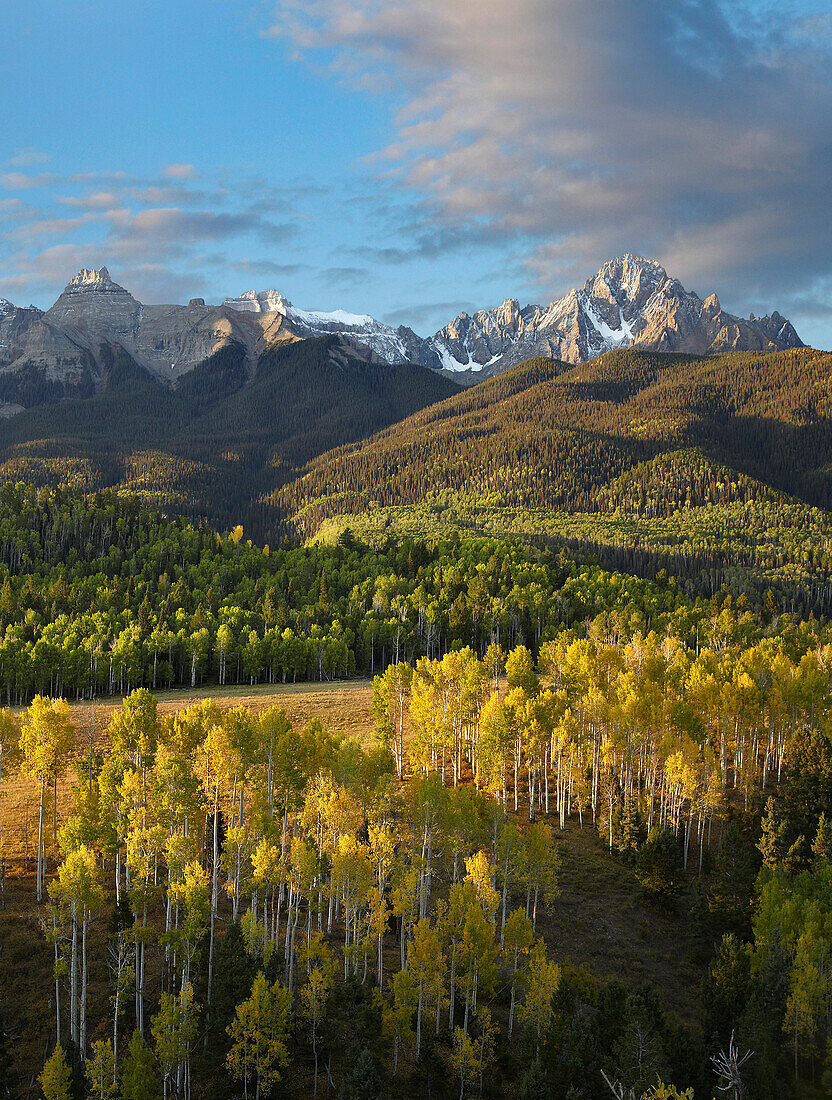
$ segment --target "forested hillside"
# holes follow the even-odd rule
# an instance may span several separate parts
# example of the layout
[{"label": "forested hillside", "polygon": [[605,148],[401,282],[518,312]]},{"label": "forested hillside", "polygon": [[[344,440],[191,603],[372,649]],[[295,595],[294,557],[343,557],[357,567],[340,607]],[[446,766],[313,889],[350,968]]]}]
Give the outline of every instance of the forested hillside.
[{"label": "forested hillside", "polygon": [[[301,482],[277,495],[276,501],[287,513],[303,509],[305,529],[346,501],[358,512],[373,499],[387,505],[416,503],[436,487],[492,496],[494,504],[573,512],[621,510],[664,515],[681,506],[771,497],[748,484],[749,477],[823,508],[831,502],[832,484],[827,469],[832,456],[831,397],[828,385],[832,356],[808,349],[768,354],[741,353],[703,358],[629,351],[613,352],[576,367],[545,359],[527,361],[431,410],[424,411],[369,441],[320,458]],[[713,465],[730,467],[739,483],[732,486]],[[683,452],[678,465],[667,458],[654,467],[655,458]],[[692,447],[708,460],[690,462]],[[331,503],[327,499],[334,486],[342,496]]]},{"label": "forested hillside", "polygon": [[[0,1059],[9,1093],[16,1096],[48,1050],[40,1078],[46,1100],[119,1095],[124,1100],[159,1097],[317,1096],[337,1087],[341,1096],[569,1096],[600,1100],[611,1081],[648,1100],[692,1097],[659,1084],[672,1080],[702,1096],[729,1082],[736,1061],[747,1093],[757,1100],[809,1095],[813,1076],[828,1084],[830,896],[832,754],[824,717],[832,686],[828,643],[785,622],[751,652],[740,637],[694,653],[675,632],[606,631],[597,621],[587,630],[563,630],[542,645],[537,663],[527,647],[456,650],[439,659],[391,665],[374,684],[375,745],[364,747],[312,723],[298,731],[275,706],[256,717],[242,706],[223,712],[210,700],[162,717],[150,692],[135,690],[113,714],[103,754],[78,738],[67,703],[38,696],[22,715],[0,712],[0,741],[6,762],[40,791],[40,820],[26,878],[14,882],[15,911],[0,918],[11,967],[0,975]],[[636,979],[619,958],[641,959],[634,925],[595,924],[604,946],[589,952],[558,915],[601,874],[622,889],[641,938],[674,935],[673,947]],[[74,777],[70,813],[52,818],[51,792],[70,763]],[[20,921],[21,890],[39,907],[40,923]],[[34,979],[54,960],[51,1004]]]},{"label": "forested hillside", "polygon": [[503,535],[532,534],[572,553],[595,555],[605,566],[654,576],[671,569],[680,583],[709,596],[723,584],[777,591],[783,608],[826,613],[829,608],[829,516],[824,510],[832,489],[829,375],[832,356],[806,349],[774,354],[736,354],[704,358],[620,350],[574,368],[553,360],[531,360],[369,439],[313,460],[306,475],[271,495],[276,516],[291,516],[293,528],[308,537],[335,515],[370,536],[391,528],[428,538],[443,536],[455,526]]},{"label": "forested hillside", "polygon": [[423,367],[379,363],[334,336],[272,347],[259,358],[253,377],[249,378],[245,349],[233,343],[221,349],[200,366],[184,375],[173,390],[134,363],[123,349],[109,349],[105,383],[99,391],[64,400],[49,400],[49,383],[35,374],[30,380],[38,405],[0,422],[0,478],[71,487],[86,492],[109,487],[130,490],[176,514],[207,518],[219,526],[241,523],[267,540],[270,536],[258,497],[296,476],[310,459],[337,444],[361,439],[431,403],[458,392],[457,386]]},{"label": "forested hillside", "polygon": [[[99,493],[87,503],[79,494],[7,484],[0,491],[0,686],[9,702],[24,702],[36,691],[76,696],[146,687],[332,679],[358,672],[367,676],[392,660],[441,655],[466,644],[482,650],[492,637],[511,645],[522,639],[535,648],[546,632],[603,612],[621,614],[658,630],[677,613],[688,623],[710,620],[712,605],[687,601],[672,582],[652,585],[626,575],[604,573],[530,547],[492,539],[451,537],[430,547],[415,539],[391,539],[377,549],[358,543],[347,532],[336,546],[261,548],[246,540],[241,526],[226,535],[148,510],[139,499]],[[753,627],[761,630],[773,608],[765,608]],[[727,591],[713,604],[721,609]]]}]

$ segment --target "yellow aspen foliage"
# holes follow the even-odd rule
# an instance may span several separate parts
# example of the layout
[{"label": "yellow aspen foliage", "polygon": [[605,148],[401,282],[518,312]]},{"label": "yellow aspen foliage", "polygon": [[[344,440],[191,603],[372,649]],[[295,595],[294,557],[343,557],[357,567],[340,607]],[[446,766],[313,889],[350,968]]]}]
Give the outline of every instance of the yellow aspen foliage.
[{"label": "yellow aspen foliage", "polygon": [[118,1093],[118,1083],[114,1055],[111,1041],[107,1039],[93,1042],[91,1056],[87,1061],[85,1069],[90,1100],[112,1100]]},{"label": "yellow aspen foliage", "polygon": [[62,1047],[60,1043],[46,1062],[39,1078],[45,1100],[71,1100],[71,1073]]},{"label": "yellow aspen foliage", "polygon": [[532,949],[524,976],[525,999],[517,1008],[518,1021],[532,1031],[538,1045],[548,1026],[552,1012],[552,998],[558,987],[560,979],[560,967],[548,959],[544,942],[540,939],[536,941]]},{"label": "yellow aspen foliage", "polygon": [[228,1069],[235,1080],[242,1082],[247,1093],[249,1084],[255,1085],[255,1100],[268,1093],[281,1078],[281,1071],[289,1063],[289,1054],[287,1046],[292,995],[278,983],[268,984],[263,973],[259,971],[254,980],[250,996],[236,1008],[235,1018],[227,1030],[232,1042],[227,1058]]}]

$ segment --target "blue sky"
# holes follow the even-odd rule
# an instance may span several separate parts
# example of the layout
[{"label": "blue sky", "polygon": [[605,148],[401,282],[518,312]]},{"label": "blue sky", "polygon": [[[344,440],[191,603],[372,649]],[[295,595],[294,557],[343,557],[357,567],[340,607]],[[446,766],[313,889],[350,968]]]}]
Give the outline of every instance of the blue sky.
[{"label": "blue sky", "polygon": [[79,266],[109,266],[112,276],[145,301],[214,300],[252,288],[275,287],[305,308],[346,308],[430,333],[461,310],[493,305],[507,297],[544,302],[585,280],[603,261],[625,250],[652,256],[703,297],[715,289],[728,310],[788,313],[807,342],[832,347],[832,202],[832,14],[828,3],[733,3],[725,9],[715,0],[477,0],[214,0],[169,2],[0,0],[5,34],[0,96],[5,128],[0,164],[0,293],[20,304],[49,305]]}]

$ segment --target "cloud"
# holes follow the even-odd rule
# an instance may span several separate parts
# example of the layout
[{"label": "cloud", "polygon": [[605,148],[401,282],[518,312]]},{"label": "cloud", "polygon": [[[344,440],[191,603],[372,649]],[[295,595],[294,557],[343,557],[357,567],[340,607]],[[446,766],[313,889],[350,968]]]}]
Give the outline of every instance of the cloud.
[{"label": "cloud", "polygon": [[38,176],[33,176],[18,172],[13,172],[0,175],[0,185],[8,190],[27,190],[44,186],[52,182],[54,177],[46,174],[42,174]]},{"label": "cloud", "polygon": [[470,301],[456,300],[409,306],[404,307],[385,314],[382,319],[387,324],[394,326],[405,325],[422,334],[432,334],[454,317],[463,312],[474,313],[478,307]]},{"label": "cloud", "polygon": [[[15,196],[0,199],[0,223],[6,222],[0,238],[4,283],[9,289],[24,288],[48,305],[80,266],[109,265],[126,287],[148,301],[170,300],[175,290],[204,295],[204,286],[233,266],[224,253],[210,254],[217,244],[239,253],[241,246],[252,251],[279,251],[275,261],[262,257],[259,270],[274,275],[296,273],[299,265],[278,263],[279,253],[296,234],[298,224],[285,203],[271,202],[267,187],[253,187],[250,178],[233,178],[227,174],[198,188],[192,185],[192,174],[164,169],[156,178],[143,178],[116,171],[54,176],[32,178],[15,174],[5,177],[13,190],[26,188],[28,205]],[[44,183],[38,190],[31,181]],[[281,221],[273,216],[279,209]]]},{"label": "cloud", "polygon": [[[735,306],[745,297],[787,292],[828,270],[832,239],[828,192],[832,165],[832,83],[826,47],[808,34],[793,5],[759,6],[754,22],[729,17],[730,5],[713,0],[688,0],[658,4],[651,0],[478,0],[278,0],[271,35],[289,40],[302,57],[324,60],[334,77],[355,87],[385,89],[397,96],[392,139],[376,156],[375,169],[421,201],[421,254],[468,242],[502,241],[526,258],[529,287],[553,294],[584,278],[608,257],[629,249],[656,257],[681,279],[728,291]],[[825,19],[808,24],[815,34],[826,33]]]},{"label": "cloud", "polygon": [[372,264],[379,265],[397,265],[409,262],[413,257],[415,251],[395,246],[387,246],[375,247],[362,245],[349,250],[351,254]]},{"label": "cloud", "polygon": [[319,281],[330,287],[352,287],[366,280],[369,274],[366,268],[351,266],[331,266],[321,270],[318,274]]},{"label": "cloud", "polygon": [[174,207],[170,208],[152,208],[138,212],[120,226],[122,234],[138,244],[149,240],[188,243],[223,240],[241,235],[254,233],[262,240],[274,244],[283,243],[293,235],[295,228],[291,223],[277,224],[251,212],[231,213],[208,211],[189,211]]},{"label": "cloud", "polygon": [[191,180],[197,178],[197,172],[192,164],[183,163],[168,165],[164,170],[164,175],[176,180]]},{"label": "cloud", "polygon": [[35,148],[19,149],[10,159],[8,163],[15,168],[24,168],[47,163],[49,158],[45,153]]},{"label": "cloud", "polygon": [[233,271],[254,277],[263,277],[290,278],[309,270],[309,265],[301,263],[289,264],[279,264],[271,261],[243,259],[229,262],[225,261],[224,266]]},{"label": "cloud", "polygon": [[107,210],[120,207],[122,203],[121,196],[113,191],[96,191],[80,196],[71,195],[59,197],[59,202],[65,205],[69,205],[89,210]]}]

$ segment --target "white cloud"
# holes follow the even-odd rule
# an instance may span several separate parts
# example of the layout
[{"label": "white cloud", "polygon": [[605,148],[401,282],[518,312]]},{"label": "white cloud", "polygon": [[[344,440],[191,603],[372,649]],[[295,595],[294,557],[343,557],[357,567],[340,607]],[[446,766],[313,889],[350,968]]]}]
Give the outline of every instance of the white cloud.
[{"label": "white cloud", "polygon": [[[140,178],[119,172],[29,178],[17,172],[0,178],[10,190],[26,190],[27,206],[16,195],[0,199],[0,254],[2,261],[0,283],[10,291],[23,288],[48,306],[79,267],[112,266],[114,277],[147,301],[170,300],[176,288],[202,294],[206,278],[193,273],[212,266],[205,263],[205,249],[222,242],[245,242],[256,249],[274,253],[274,270],[281,271],[280,254],[296,231],[285,193],[278,198],[259,181],[229,178],[224,172],[222,182],[199,189],[191,186],[191,174],[164,170],[155,178]],[[227,258],[220,257],[217,264],[224,267]],[[279,208],[282,220],[274,218]]]},{"label": "white cloud", "polygon": [[9,160],[9,164],[15,168],[24,168],[47,163],[50,158],[43,152],[35,148],[19,149]]},{"label": "white cloud", "polygon": [[180,180],[191,180],[197,178],[197,173],[195,167],[191,164],[183,163],[168,165],[164,170],[164,175],[170,178]]}]

